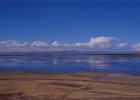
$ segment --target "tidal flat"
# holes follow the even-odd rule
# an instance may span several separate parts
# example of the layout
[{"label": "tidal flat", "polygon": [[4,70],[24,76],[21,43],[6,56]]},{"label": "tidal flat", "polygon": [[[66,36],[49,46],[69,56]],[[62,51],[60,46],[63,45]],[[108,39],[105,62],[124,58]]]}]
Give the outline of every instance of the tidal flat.
[{"label": "tidal flat", "polygon": [[140,76],[138,75],[130,74],[116,73],[112,73],[92,72],[73,72],[67,73],[37,72],[27,72],[9,71],[11,72],[5,71],[7,72],[0,72],[0,100],[140,100]]}]

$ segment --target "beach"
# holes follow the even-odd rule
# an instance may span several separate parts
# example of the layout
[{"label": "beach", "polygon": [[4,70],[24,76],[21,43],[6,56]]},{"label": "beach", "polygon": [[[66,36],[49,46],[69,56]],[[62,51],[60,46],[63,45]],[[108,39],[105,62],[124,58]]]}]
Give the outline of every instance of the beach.
[{"label": "beach", "polygon": [[0,0],[0,72],[0,100],[140,100],[140,0]]},{"label": "beach", "polygon": [[25,72],[13,71],[9,72],[8,71],[4,72],[0,72],[0,100],[139,100],[140,98],[140,76],[138,75],[130,74],[116,73],[112,73],[92,72],[81,72],[61,73],[56,73],[50,72],[52,73],[46,72]]}]

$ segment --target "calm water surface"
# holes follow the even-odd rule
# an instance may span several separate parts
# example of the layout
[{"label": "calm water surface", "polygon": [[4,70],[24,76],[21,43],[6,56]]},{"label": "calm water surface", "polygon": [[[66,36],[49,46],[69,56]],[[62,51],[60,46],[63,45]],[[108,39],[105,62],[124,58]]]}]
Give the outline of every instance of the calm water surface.
[{"label": "calm water surface", "polygon": [[78,55],[60,54],[47,54],[43,55],[29,55],[11,56],[0,56],[0,71],[35,71],[54,72],[69,72],[86,71],[90,71],[107,72],[114,72],[125,73],[129,73],[140,74],[140,57],[121,56],[113,55]]}]

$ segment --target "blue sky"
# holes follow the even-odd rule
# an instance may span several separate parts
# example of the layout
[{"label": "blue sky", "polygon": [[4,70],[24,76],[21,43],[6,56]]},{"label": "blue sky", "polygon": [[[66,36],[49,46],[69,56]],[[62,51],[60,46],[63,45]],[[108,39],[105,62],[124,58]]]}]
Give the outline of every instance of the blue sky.
[{"label": "blue sky", "polygon": [[[55,41],[57,41],[63,44],[66,43],[72,44],[77,43],[86,43],[90,41],[93,37],[98,39],[98,37],[112,37],[121,40],[120,44],[122,43],[126,43],[132,46],[132,45],[136,45],[140,46],[140,2],[138,1],[118,1],[120,2],[114,1],[98,1],[100,2],[94,1],[58,1],[44,1],[38,2],[40,1],[32,2],[33,1],[20,2],[0,1],[0,41],[4,41],[14,40],[22,42],[44,41],[51,44]],[[3,42],[0,44],[4,46]]]}]

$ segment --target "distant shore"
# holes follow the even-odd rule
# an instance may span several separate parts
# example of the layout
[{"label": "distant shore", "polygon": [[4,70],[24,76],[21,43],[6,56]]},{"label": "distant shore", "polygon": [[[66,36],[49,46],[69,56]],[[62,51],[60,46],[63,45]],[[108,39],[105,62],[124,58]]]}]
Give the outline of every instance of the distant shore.
[{"label": "distant shore", "polygon": [[0,56],[8,56],[8,55],[12,56],[16,55],[14,56],[22,55],[26,55],[41,54],[78,54],[83,55],[81,54],[86,55],[111,55],[126,56],[140,56],[140,52],[116,52],[102,51],[40,51],[34,52],[36,51],[32,52],[0,52]]},{"label": "distant shore", "polygon": [[127,74],[115,73],[85,72],[62,73],[36,72],[28,72],[10,71],[6,71],[4,72],[0,72],[0,100],[11,100],[38,100],[36,99],[43,100],[136,100],[140,99],[140,77],[139,75]]}]

